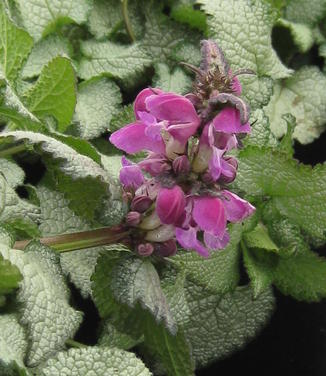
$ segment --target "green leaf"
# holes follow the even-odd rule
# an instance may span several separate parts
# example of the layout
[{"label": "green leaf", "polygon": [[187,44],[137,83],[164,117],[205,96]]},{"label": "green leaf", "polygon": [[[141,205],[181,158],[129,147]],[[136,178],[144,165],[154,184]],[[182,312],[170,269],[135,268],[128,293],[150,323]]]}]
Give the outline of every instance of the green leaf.
[{"label": "green leaf", "polygon": [[130,258],[123,259],[116,264],[112,272],[111,288],[117,301],[130,307],[133,309],[138,301],[140,303],[142,308],[150,312],[153,316],[157,323],[164,322],[164,324],[172,334],[175,334],[176,328],[174,320],[171,314],[164,294],[161,288],[160,279],[156,270],[150,261],[146,259]]},{"label": "green leaf", "polygon": [[171,17],[177,21],[183,23],[187,24],[191,27],[199,30],[205,34],[207,28],[205,15],[197,9],[194,9],[194,5],[195,1],[193,0],[187,1],[181,0],[174,2],[171,12]]},{"label": "green leaf", "polygon": [[46,0],[16,0],[17,5],[25,27],[30,34],[37,40],[53,31],[59,26],[74,22],[78,24],[85,22],[91,5],[90,1],[86,0],[70,0],[64,1],[58,0],[54,0],[50,2]]},{"label": "green leaf", "polygon": [[99,346],[104,347],[116,347],[120,349],[127,350],[135,346],[143,340],[141,339],[135,339],[128,335],[122,332],[117,329],[111,324],[109,320],[106,320],[103,325],[98,343]]},{"label": "green leaf", "polygon": [[264,110],[260,109],[256,109],[255,111],[251,113],[250,119],[251,127],[251,131],[250,135],[243,140],[245,146],[251,145],[258,146],[265,146],[276,147],[278,144],[277,140],[270,130],[270,126],[268,117],[265,114]]},{"label": "green leaf", "polygon": [[[37,195],[40,201],[41,217],[40,230],[43,236],[50,236],[67,233],[72,233],[78,231],[85,231],[90,229],[91,227],[85,220],[79,217],[68,207],[69,203],[62,193],[51,190],[41,185],[37,190]],[[84,249],[60,254],[60,263],[64,274],[69,277],[76,287],[80,289],[81,295],[85,298],[91,295],[91,283],[90,279],[95,267],[99,254],[103,247],[94,247],[96,248]]]},{"label": "green leaf", "polygon": [[11,292],[19,286],[19,282],[23,279],[20,273],[18,268],[10,263],[10,261],[6,260],[4,260],[0,253],[0,294],[7,294]]},{"label": "green leaf", "polygon": [[318,256],[309,250],[304,252],[298,253],[293,256],[282,256],[274,273],[274,282],[276,287],[285,295],[290,295],[296,299],[310,302],[319,301],[326,296],[326,259]]},{"label": "green leaf", "polygon": [[144,72],[145,67],[150,65],[151,63],[150,57],[146,55],[137,43],[130,46],[124,46],[110,42],[99,42],[94,40],[90,40],[81,43],[81,50],[84,56],[80,62],[79,75],[81,78],[86,80],[96,76],[102,75],[117,78],[129,84]]},{"label": "green leaf", "polygon": [[177,268],[185,271],[189,279],[203,286],[207,289],[219,293],[224,293],[234,288],[237,284],[239,280],[239,260],[240,254],[238,248],[239,243],[241,239],[241,225],[234,225],[230,231],[230,236],[231,240],[228,246],[223,250],[212,252],[209,258],[205,259],[194,252],[185,252],[181,254],[179,252],[177,255],[170,259]]},{"label": "green leaf", "polygon": [[[75,150],[54,138],[39,133],[19,131],[14,132],[3,132],[0,137],[5,142],[9,140],[22,141],[27,145],[33,145],[37,152],[42,155],[56,183],[56,188],[64,193],[69,200],[70,206],[80,215],[93,220],[95,208],[101,204],[101,199],[105,196],[110,195],[110,186],[111,180],[109,174],[91,159],[83,155],[77,153]],[[59,166],[59,171],[54,167]]]},{"label": "green leaf", "polygon": [[133,106],[132,104],[128,104],[130,105],[123,106],[121,110],[118,113],[114,114],[111,120],[110,125],[109,127],[111,131],[114,131],[119,129],[126,125],[135,121],[135,116]]},{"label": "green leaf", "polygon": [[266,148],[259,149],[254,147],[248,147],[239,154],[239,167],[236,182],[236,186],[250,195],[261,197],[270,197],[279,212],[290,220],[304,229],[313,236],[325,239],[326,223],[326,200],[324,196],[319,193],[323,191],[326,181],[326,165],[318,165],[314,168],[300,164],[282,153]]},{"label": "green leaf", "polygon": [[97,346],[78,349],[70,349],[69,351],[59,353],[56,357],[49,360],[47,362],[41,370],[41,375],[46,376],[60,375],[61,376],[69,376],[82,373],[84,375],[91,375],[96,369],[96,375],[99,376],[115,375],[124,376],[150,376],[151,372],[147,369],[141,360],[136,357],[133,353],[114,348],[95,347]]},{"label": "green leaf", "polygon": [[2,173],[6,180],[9,186],[14,189],[18,186],[23,184],[25,178],[25,174],[21,167],[19,167],[16,163],[11,160],[2,158],[0,158],[0,172]]},{"label": "green leaf", "polygon": [[47,65],[50,61],[59,56],[65,57],[69,58],[72,53],[72,48],[68,40],[63,38],[56,35],[52,35],[48,37],[43,39],[36,43],[23,68],[22,73],[22,77],[25,79],[29,79],[34,77],[39,76],[42,70],[43,66]]},{"label": "green leaf", "polygon": [[176,67],[172,73],[169,68],[166,64],[161,63],[156,65],[155,70],[156,74],[153,85],[165,91],[170,92],[174,92],[180,94],[185,94],[191,91],[192,81],[189,76],[187,76],[182,68]]},{"label": "green leaf", "polygon": [[1,363],[7,366],[14,361],[20,368],[25,368],[24,364],[24,360],[25,354],[27,350],[27,343],[24,329],[19,323],[16,314],[4,314],[0,316],[0,374],[5,376],[9,373],[2,373]]},{"label": "green leaf", "polygon": [[286,123],[282,118],[283,115],[289,112],[296,117],[297,125],[292,136],[301,143],[306,144],[311,142],[318,137],[324,129],[324,120],[326,116],[326,77],[321,73],[317,67],[304,67],[299,70],[290,78],[282,82],[275,85],[274,89],[274,93],[269,104],[265,109],[266,115],[269,116],[272,131],[276,137],[280,137],[286,133],[287,128]]},{"label": "green leaf", "polygon": [[189,344],[186,339],[182,331],[178,327],[178,332],[174,335],[168,332],[163,325],[158,325],[153,320],[147,319],[144,324],[145,336],[145,343],[149,348],[150,351],[157,355],[165,370],[167,376],[194,376],[194,363],[191,357]]},{"label": "green leaf", "polygon": [[244,238],[247,246],[250,248],[259,248],[264,249],[270,251],[278,252],[279,248],[278,247],[272,240],[269,236],[268,232],[266,228],[263,224],[259,223],[258,223],[256,227],[250,232],[244,234]]},{"label": "green leaf", "polygon": [[60,132],[65,131],[71,120],[73,115],[76,102],[76,94],[75,92],[76,80],[73,68],[69,59],[62,57],[55,57],[49,64],[44,67],[38,80],[34,86],[26,93],[28,109],[41,119],[52,116],[57,120],[57,127]]},{"label": "green leaf", "polygon": [[[226,356],[241,348],[249,341],[257,335],[272,313],[274,305],[274,299],[271,289],[267,289],[256,298],[258,299],[253,299],[252,290],[247,286],[238,287],[232,292],[222,295],[214,293],[213,294],[202,287],[186,281],[184,288],[184,292],[190,315],[184,320],[181,318],[178,322],[178,326],[184,333],[192,348],[192,355],[196,363],[196,368],[204,366],[215,360]],[[181,300],[179,306],[173,306],[173,313],[175,313],[184,306],[184,300]]]},{"label": "green leaf", "polygon": [[208,28],[208,36],[215,39],[224,52],[227,59],[234,71],[241,68],[251,69],[256,72],[257,77],[239,77],[243,85],[244,96],[250,103],[252,107],[256,108],[268,103],[269,97],[272,93],[271,83],[269,77],[276,79],[288,77],[291,71],[282,64],[272,47],[271,40],[271,36],[272,28],[276,18],[276,14],[267,3],[256,0],[219,0],[215,1],[203,0],[198,0],[197,3],[201,4],[203,10],[208,16],[207,20]]},{"label": "green leaf", "polygon": [[79,86],[76,109],[74,120],[77,124],[78,132],[81,138],[87,139],[91,139],[99,136],[110,129],[110,122],[113,117],[117,113],[122,100],[119,87],[113,82],[107,79],[103,78],[99,80],[87,82]]},{"label": "green leaf", "polygon": [[255,299],[273,283],[274,277],[273,273],[278,261],[278,259],[276,255],[266,252],[261,249],[249,249],[243,246],[243,260],[249,277],[251,281],[251,285],[253,292],[253,296]]},{"label": "green leaf", "polygon": [[301,23],[305,23],[309,25],[315,25],[318,21],[322,19],[326,12],[326,0],[312,0],[308,2],[304,0],[290,0],[288,4],[285,9],[285,17],[289,20],[295,22]]},{"label": "green leaf", "polygon": [[294,43],[298,46],[299,50],[299,51],[303,53],[308,51],[312,46],[314,42],[313,32],[311,28],[308,26],[304,24],[300,23],[291,22],[285,19],[279,19],[277,23],[277,25],[281,26],[290,30]]},{"label": "green leaf", "polygon": [[4,8],[3,2],[0,5],[0,65],[5,78],[6,78],[11,82],[15,81],[24,62],[32,49],[33,41],[28,33],[22,29],[17,27],[9,18]]},{"label": "green leaf", "polygon": [[27,327],[28,343],[29,343],[27,357],[26,361],[27,365],[33,367],[45,360],[63,347],[66,340],[73,337],[80,324],[82,317],[81,313],[76,311],[69,306],[69,292],[62,274],[57,255],[51,249],[36,242],[31,242],[23,251],[15,250],[4,246],[0,248],[1,254],[13,264],[17,266],[23,276],[20,289],[17,296],[18,303],[21,303],[21,312],[20,323]]}]

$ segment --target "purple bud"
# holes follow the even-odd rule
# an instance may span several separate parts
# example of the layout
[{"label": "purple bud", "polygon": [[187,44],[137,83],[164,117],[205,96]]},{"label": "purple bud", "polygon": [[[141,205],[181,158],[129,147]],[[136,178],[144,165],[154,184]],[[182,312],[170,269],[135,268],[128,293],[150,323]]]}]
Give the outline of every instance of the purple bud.
[{"label": "purple bud", "polygon": [[171,168],[165,156],[164,156],[152,153],[148,158],[138,163],[140,167],[147,172],[152,176],[156,176],[166,172],[170,170]]},{"label": "purple bud", "polygon": [[128,213],[126,217],[126,221],[127,225],[132,226],[136,226],[140,223],[141,219],[141,215],[140,213],[135,211],[132,211]]},{"label": "purple bud", "polygon": [[135,190],[139,187],[144,183],[144,177],[139,166],[136,164],[134,164],[129,161],[123,156],[122,159],[122,166],[123,166],[120,171],[120,180],[124,187],[125,188],[131,188]]},{"label": "purple bud", "polygon": [[139,195],[141,196],[135,196],[131,203],[131,209],[132,211],[136,211],[142,213],[146,211],[151,206],[153,202],[149,197],[144,195]]},{"label": "purple bud", "polygon": [[154,250],[156,254],[157,252],[160,256],[165,257],[173,256],[176,254],[177,250],[176,241],[172,239],[162,243],[155,243],[154,246]]},{"label": "purple bud", "polygon": [[172,188],[162,188],[159,192],[156,203],[156,211],[160,219],[163,224],[176,224],[181,217],[184,213],[186,202],[185,196],[183,191],[177,184]]},{"label": "purple bud", "polygon": [[137,248],[137,251],[140,256],[149,256],[153,253],[154,249],[153,245],[150,243],[147,243],[143,244],[139,244]]},{"label": "purple bud", "polygon": [[233,157],[229,156],[230,157],[224,157],[223,169],[219,180],[220,182],[229,183],[233,182],[236,176],[238,165],[238,164],[237,160]]},{"label": "purple bud", "polygon": [[186,155],[183,155],[178,157],[173,161],[172,166],[174,171],[177,175],[182,174],[186,174],[190,172],[190,163]]}]

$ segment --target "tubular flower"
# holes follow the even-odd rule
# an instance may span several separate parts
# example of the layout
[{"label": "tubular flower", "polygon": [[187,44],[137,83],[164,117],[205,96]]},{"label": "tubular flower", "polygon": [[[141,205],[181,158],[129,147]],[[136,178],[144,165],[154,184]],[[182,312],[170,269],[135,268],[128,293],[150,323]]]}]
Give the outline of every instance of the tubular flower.
[{"label": "tubular flower", "polygon": [[202,41],[202,62],[199,68],[184,64],[196,73],[193,92],[184,96],[163,91],[157,88],[146,88],[139,93],[134,103],[135,121],[112,134],[110,140],[115,146],[128,153],[147,152],[146,158],[136,164],[130,162],[123,156],[120,178],[130,210],[126,217],[125,224],[130,228],[135,251],[141,256],[158,255],[165,257],[174,255],[177,251],[177,243],[187,250],[194,250],[204,257],[209,257],[211,251],[225,248],[229,241],[228,224],[242,221],[254,212],[255,208],[249,203],[227,189],[227,184],[233,181],[236,177],[238,165],[236,158],[227,153],[239,146],[238,138],[250,133],[249,114],[249,106],[240,98],[241,86],[237,74],[253,74],[248,69],[232,73],[219,47],[213,41]]}]

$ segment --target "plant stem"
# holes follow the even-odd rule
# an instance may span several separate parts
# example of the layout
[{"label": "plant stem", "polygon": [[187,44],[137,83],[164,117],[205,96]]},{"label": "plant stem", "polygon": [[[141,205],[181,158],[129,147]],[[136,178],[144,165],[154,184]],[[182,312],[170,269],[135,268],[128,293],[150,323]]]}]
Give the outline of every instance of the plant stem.
[{"label": "plant stem", "polygon": [[135,42],[136,39],[135,38],[134,32],[133,32],[129,17],[128,12],[128,0],[121,0],[122,2],[122,9],[123,17],[126,29],[129,36],[132,42]]},{"label": "plant stem", "polygon": [[0,158],[3,158],[11,155],[16,154],[20,152],[25,150],[26,148],[24,144],[20,144],[0,151]]},{"label": "plant stem", "polygon": [[[71,233],[73,234],[66,234],[49,237],[40,238],[39,241],[43,244],[51,247],[60,253],[94,247],[102,245],[107,245],[116,243],[126,239],[130,232],[120,227],[107,227],[99,229],[81,232]],[[24,249],[32,240],[24,240],[15,242],[13,249]]]},{"label": "plant stem", "polygon": [[86,345],[71,339],[67,339],[69,340],[65,340],[67,341],[65,342],[67,346],[77,348],[85,348],[88,346]]}]

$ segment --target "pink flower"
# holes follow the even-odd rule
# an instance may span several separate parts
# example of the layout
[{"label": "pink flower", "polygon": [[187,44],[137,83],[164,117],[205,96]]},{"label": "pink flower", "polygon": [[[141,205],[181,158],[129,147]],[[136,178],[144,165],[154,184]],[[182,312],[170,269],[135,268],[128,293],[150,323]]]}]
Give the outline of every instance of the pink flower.
[{"label": "pink flower", "polygon": [[158,216],[163,224],[177,224],[180,219],[184,213],[186,202],[185,196],[181,188],[177,184],[172,188],[161,188],[158,195],[156,203],[156,211]]},{"label": "pink flower", "polygon": [[189,138],[196,133],[198,127],[201,121],[192,103],[186,97],[172,93],[165,93],[158,89],[145,89],[140,92],[135,101],[134,109],[136,117],[136,122],[127,125],[111,135],[110,140],[114,145],[128,153],[136,153],[142,150],[152,151],[159,154],[166,154],[166,144],[172,151],[175,149],[179,152],[183,150]]},{"label": "pink flower", "polygon": [[123,156],[121,160],[123,166],[120,171],[120,180],[125,189],[131,188],[135,190],[143,184],[145,180],[140,168],[137,164],[134,164],[128,160],[128,159]]}]

